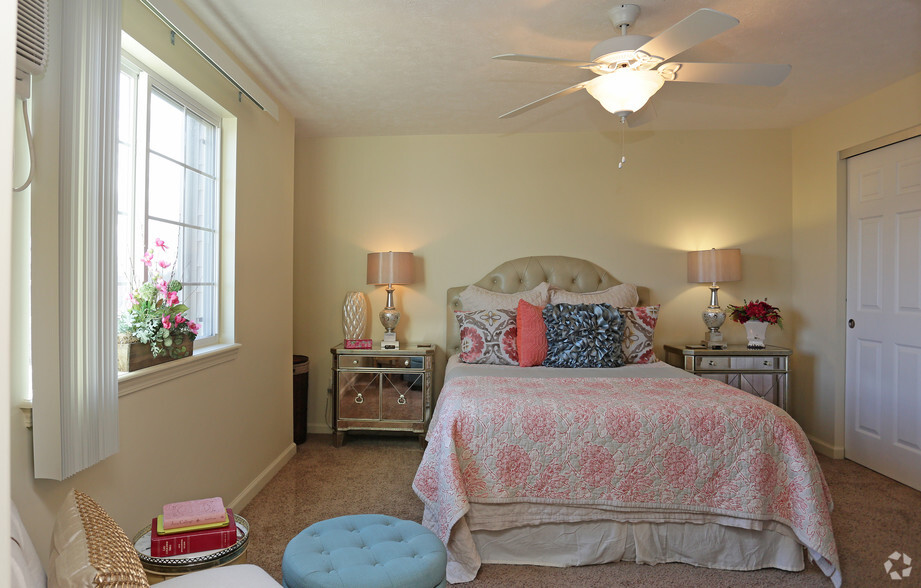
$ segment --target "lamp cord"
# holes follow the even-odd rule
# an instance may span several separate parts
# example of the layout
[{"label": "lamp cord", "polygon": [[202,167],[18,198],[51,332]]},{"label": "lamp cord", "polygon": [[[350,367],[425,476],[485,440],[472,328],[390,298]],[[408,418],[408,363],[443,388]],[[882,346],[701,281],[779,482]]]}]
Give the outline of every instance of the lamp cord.
[{"label": "lamp cord", "polygon": [[35,166],[35,151],[33,141],[33,137],[29,120],[27,103],[25,99],[21,99],[22,110],[27,141],[30,157],[30,169],[28,177],[22,185],[17,188],[13,188],[13,192],[20,192],[30,185],[33,179]]}]

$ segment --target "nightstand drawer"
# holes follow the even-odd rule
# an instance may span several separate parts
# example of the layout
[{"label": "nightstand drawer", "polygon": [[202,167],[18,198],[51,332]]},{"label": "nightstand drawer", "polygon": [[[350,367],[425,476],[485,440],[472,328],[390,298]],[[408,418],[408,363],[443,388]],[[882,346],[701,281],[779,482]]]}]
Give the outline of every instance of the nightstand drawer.
[{"label": "nightstand drawer", "polygon": [[355,369],[364,368],[404,370],[413,369],[423,370],[424,364],[424,356],[381,356],[347,355],[338,355],[338,368],[343,369]]},{"label": "nightstand drawer", "polygon": [[700,371],[715,370],[726,370],[730,368],[730,358],[727,356],[723,356],[709,357],[703,356],[701,357],[695,357],[695,369]]},{"label": "nightstand drawer", "polygon": [[785,367],[783,363],[783,358],[774,356],[758,356],[754,357],[733,357],[731,363],[731,368],[736,369],[758,371],[764,370],[768,371],[773,370],[783,370]]}]

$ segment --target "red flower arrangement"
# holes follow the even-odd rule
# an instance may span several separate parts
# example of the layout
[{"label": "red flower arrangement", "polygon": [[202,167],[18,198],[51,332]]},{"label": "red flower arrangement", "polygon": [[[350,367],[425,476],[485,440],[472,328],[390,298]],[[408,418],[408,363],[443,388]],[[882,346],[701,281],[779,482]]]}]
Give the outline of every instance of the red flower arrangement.
[{"label": "red flower arrangement", "polygon": [[750,321],[764,322],[782,327],[782,318],[778,308],[769,304],[765,299],[764,301],[758,300],[752,301],[742,300],[746,303],[742,306],[730,305],[726,306],[730,312],[730,319],[736,322],[743,323]]}]

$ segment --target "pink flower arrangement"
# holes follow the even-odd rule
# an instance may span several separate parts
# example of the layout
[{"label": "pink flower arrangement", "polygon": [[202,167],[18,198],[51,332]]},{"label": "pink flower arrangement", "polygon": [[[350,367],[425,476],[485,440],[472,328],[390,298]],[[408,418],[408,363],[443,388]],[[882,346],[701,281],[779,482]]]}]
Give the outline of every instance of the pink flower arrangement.
[{"label": "pink flower arrangement", "polygon": [[764,301],[758,300],[750,301],[742,300],[746,303],[742,306],[730,305],[726,306],[730,312],[730,319],[736,322],[743,323],[750,321],[766,322],[772,325],[776,324],[782,328],[782,318],[778,308],[769,304],[765,299]]},{"label": "pink flower arrangement", "polygon": [[148,280],[138,286],[134,287],[127,297],[130,305],[119,317],[119,341],[149,344],[154,357],[165,355],[175,358],[187,356],[191,351],[191,342],[196,338],[201,326],[189,319],[183,314],[190,309],[180,302],[179,295],[183,288],[182,283],[173,278],[173,274],[166,276],[159,272],[173,266],[172,262],[163,259],[155,260],[156,247],[163,253],[169,248],[162,239],[155,239],[155,246],[146,251],[140,260],[148,269]]}]

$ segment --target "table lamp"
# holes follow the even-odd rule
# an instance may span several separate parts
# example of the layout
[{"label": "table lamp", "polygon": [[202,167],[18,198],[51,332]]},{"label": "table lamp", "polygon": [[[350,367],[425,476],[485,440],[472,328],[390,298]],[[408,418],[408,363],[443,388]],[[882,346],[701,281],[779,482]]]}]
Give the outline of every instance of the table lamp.
[{"label": "table lamp", "polygon": [[378,314],[385,331],[381,345],[381,349],[399,349],[399,343],[396,338],[395,329],[402,315],[393,305],[393,286],[413,283],[414,276],[414,267],[413,252],[385,252],[369,253],[367,259],[367,285],[387,285],[387,294],[386,307]]},{"label": "table lamp", "polygon": [[741,258],[740,249],[712,249],[688,252],[687,263],[687,278],[690,283],[711,283],[710,289],[711,293],[710,304],[702,313],[702,318],[708,330],[702,343],[711,349],[722,349],[726,347],[719,329],[725,320],[726,315],[719,306],[718,298],[719,282],[737,281],[741,279]]}]

